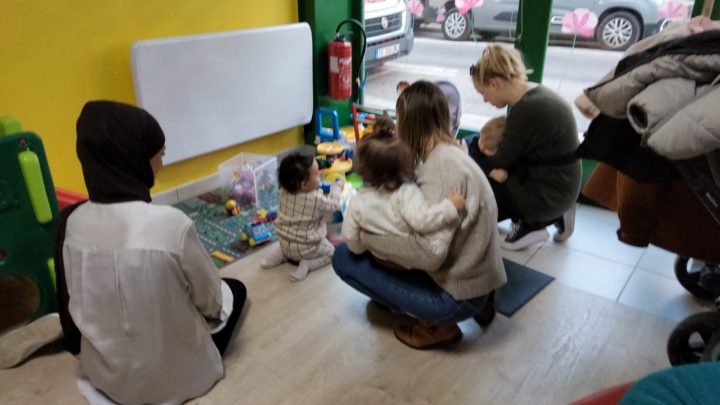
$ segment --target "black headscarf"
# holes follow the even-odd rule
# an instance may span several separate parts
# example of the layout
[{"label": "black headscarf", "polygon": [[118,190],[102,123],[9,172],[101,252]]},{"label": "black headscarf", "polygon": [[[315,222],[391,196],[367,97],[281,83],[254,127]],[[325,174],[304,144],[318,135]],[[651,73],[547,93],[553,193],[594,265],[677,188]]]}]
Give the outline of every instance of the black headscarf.
[{"label": "black headscarf", "polygon": [[77,122],[77,154],[81,163],[84,177],[90,200],[101,203],[113,203],[139,200],[151,202],[150,189],[154,183],[154,177],[149,160],[162,149],[165,143],[165,137],[157,121],[145,110],[126,104],[109,101],[91,101],[85,105]]}]

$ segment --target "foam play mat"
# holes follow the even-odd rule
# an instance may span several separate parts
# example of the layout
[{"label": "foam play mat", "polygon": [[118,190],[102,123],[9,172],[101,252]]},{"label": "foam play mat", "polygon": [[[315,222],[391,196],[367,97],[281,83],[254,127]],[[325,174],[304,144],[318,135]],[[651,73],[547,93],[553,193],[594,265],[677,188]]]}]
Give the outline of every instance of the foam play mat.
[{"label": "foam play mat", "polygon": [[226,214],[226,202],[232,198],[229,191],[220,188],[178,203],[174,205],[190,217],[194,222],[201,241],[203,245],[211,256],[216,267],[220,268],[260,249],[276,240],[277,235],[272,222],[273,210],[277,210],[277,193],[270,196],[271,202],[267,208],[248,205],[238,205],[229,209],[230,212],[235,211],[235,215]]}]

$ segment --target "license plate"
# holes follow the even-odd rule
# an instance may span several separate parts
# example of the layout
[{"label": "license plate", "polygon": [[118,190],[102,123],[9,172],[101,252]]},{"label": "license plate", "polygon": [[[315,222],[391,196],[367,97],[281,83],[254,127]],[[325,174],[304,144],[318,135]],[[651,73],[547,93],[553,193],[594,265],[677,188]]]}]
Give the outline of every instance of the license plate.
[{"label": "license plate", "polygon": [[392,45],[376,49],[375,55],[375,59],[382,59],[387,57],[398,53],[399,51],[399,44],[394,44]]}]

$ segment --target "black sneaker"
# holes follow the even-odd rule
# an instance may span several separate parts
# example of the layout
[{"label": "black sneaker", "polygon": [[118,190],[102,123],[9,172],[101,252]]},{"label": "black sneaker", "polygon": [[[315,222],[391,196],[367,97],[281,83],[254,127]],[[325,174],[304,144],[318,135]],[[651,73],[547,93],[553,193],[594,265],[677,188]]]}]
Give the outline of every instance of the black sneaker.
[{"label": "black sneaker", "polygon": [[553,239],[556,242],[563,242],[569,238],[573,234],[574,230],[575,217],[576,207],[574,203],[571,208],[561,217],[554,223],[555,227],[557,228],[557,232],[554,234]]},{"label": "black sneaker", "polygon": [[513,225],[502,244],[502,248],[506,250],[513,251],[522,250],[534,244],[545,241],[550,236],[545,227],[537,228],[532,227],[521,221],[517,223],[513,223]]}]

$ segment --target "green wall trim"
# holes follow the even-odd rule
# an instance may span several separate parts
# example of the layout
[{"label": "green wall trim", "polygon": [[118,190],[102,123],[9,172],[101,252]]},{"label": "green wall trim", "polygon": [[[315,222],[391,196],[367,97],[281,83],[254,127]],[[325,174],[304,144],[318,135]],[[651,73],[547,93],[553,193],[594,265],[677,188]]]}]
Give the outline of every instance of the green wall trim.
[{"label": "green wall trim", "polygon": [[532,70],[532,73],[528,75],[530,81],[540,83],[542,82],[546,54],[549,36],[549,29],[552,6],[552,0],[520,0],[519,7],[519,16],[516,31],[516,36],[515,47],[523,54],[525,63],[528,68]]},{"label": "green wall trim", "polygon": [[[351,102],[357,98],[355,90],[351,99],[345,100],[333,100],[328,95],[328,85],[327,81],[328,69],[327,44],[335,38],[336,29],[339,23],[345,19],[352,18],[364,23],[364,1],[340,0],[298,0],[298,8],[299,20],[309,24],[312,32],[312,41],[314,69],[313,80],[314,97],[313,102],[314,109],[321,107],[337,110],[341,126],[350,125]],[[353,74],[357,74],[358,69],[364,69],[360,55],[362,47],[362,36],[352,24],[344,24],[341,28],[341,32],[354,32],[350,37],[353,48]],[[314,117],[312,122],[305,126],[305,142],[311,145],[314,141]]]},{"label": "green wall trim", "polygon": [[[704,3],[704,0],[695,0],[693,8],[691,14],[693,17],[701,14]],[[710,15],[712,20],[720,20],[720,4],[714,4],[712,11]]]}]

